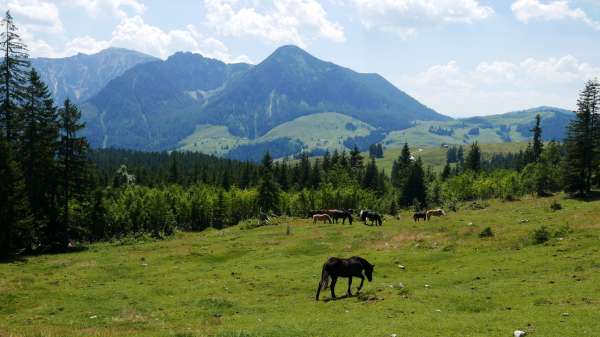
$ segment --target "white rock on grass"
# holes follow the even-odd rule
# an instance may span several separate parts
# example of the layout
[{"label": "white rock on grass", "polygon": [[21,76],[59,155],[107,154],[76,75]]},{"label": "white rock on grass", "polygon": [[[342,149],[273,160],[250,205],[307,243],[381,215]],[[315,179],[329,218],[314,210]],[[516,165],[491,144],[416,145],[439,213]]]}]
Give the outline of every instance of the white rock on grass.
[{"label": "white rock on grass", "polygon": [[521,337],[526,336],[527,333],[525,331],[517,330],[515,331],[514,332],[514,337]]}]

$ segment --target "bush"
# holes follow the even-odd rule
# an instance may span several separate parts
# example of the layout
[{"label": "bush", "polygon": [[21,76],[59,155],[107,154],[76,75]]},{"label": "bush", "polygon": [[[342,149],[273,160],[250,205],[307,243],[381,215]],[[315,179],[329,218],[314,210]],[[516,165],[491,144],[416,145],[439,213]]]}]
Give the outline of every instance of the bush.
[{"label": "bush", "polygon": [[494,234],[491,228],[489,226],[485,228],[480,232],[479,237],[482,238],[494,237]]},{"label": "bush", "polygon": [[567,224],[566,224],[562,226],[555,232],[554,236],[557,237],[564,237],[573,232],[573,229]]},{"label": "bush", "polygon": [[562,209],[562,206],[558,201],[554,200],[550,205],[550,209],[553,211],[557,211]]},{"label": "bush", "polygon": [[550,238],[550,233],[545,226],[541,226],[541,227],[533,231],[533,240],[535,244],[541,244],[547,242]]}]

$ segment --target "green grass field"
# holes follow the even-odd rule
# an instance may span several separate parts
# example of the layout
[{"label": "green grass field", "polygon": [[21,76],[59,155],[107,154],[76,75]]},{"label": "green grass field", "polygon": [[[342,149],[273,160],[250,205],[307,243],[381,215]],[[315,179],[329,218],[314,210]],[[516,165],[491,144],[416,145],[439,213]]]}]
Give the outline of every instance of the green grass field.
[{"label": "green grass field", "polygon": [[[21,261],[0,264],[0,336],[384,336],[511,336],[514,330],[523,329],[533,336],[597,336],[600,331],[600,230],[600,201],[586,202],[556,197],[512,202],[490,201],[487,208],[473,211],[466,204],[456,213],[427,222],[413,223],[406,211],[399,220],[387,218],[382,227],[365,226],[356,222],[352,225],[315,225],[304,219],[281,219],[281,224],[253,229],[229,228],[221,231],[211,230],[200,233],[178,233],[174,238],[162,241],[93,244],[85,251],[67,254],[30,257]],[[376,265],[373,283],[367,283],[359,295],[330,302],[329,291],[322,292],[322,301],[316,302],[314,297],[323,262],[330,256],[348,257],[359,254]],[[531,232],[543,225],[549,229],[551,239],[543,244],[533,244]],[[479,233],[489,225],[495,234],[493,238],[480,238]],[[564,209],[553,212],[548,205],[558,199]],[[343,279],[337,286],[338,296],[345,293],[347,282]]]}]

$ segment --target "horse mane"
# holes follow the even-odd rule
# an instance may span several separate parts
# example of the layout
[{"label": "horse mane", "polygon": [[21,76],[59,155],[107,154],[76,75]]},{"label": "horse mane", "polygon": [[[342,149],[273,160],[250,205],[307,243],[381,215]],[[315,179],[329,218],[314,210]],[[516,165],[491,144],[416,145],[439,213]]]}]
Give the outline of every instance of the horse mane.
[{"label": "horse mane", "polygon": [[371,268],[372,266],[368,261],[363,258],[358,256],[351,257],[357,260],[362,264],[365,269],[368,267]]}]

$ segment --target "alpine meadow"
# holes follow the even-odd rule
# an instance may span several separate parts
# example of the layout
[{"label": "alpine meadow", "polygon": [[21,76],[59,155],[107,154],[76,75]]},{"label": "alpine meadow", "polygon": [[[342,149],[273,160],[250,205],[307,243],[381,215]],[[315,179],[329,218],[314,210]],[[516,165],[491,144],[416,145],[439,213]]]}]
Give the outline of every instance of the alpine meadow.
[{"label": "alpine meadow", "polygon": [[388,1],[380,0],[182,1],[169,4],[156,0],[94,1],[4,0],[0,35],[0,337],[156,336],[161,337],[350,336],[540,336],[600,336],[600,76],[600,5],[586,0],[506,0]]}]

